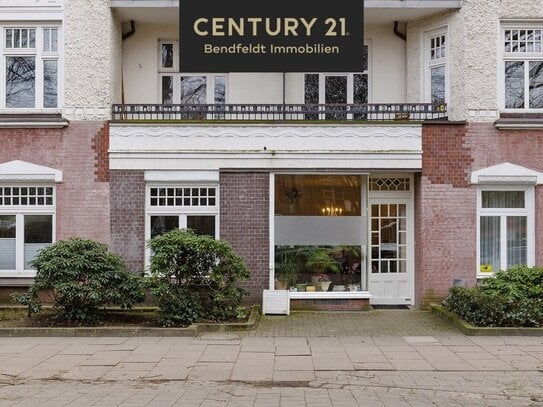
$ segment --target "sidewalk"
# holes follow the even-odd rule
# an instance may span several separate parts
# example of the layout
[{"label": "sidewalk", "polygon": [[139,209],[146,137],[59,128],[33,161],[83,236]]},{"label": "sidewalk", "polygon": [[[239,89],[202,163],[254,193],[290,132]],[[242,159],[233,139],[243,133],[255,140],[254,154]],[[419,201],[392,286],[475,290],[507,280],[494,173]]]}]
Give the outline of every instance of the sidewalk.
[{"label": "sidewalk", "polygon": [[86,406],[170,406],[366,406],[485,405],[530,406],[543,405],[543,337],[467,337],[451,333],[436,335],[403,336],[398,335],[305,337],[258,337],[218,334],[209,334],[194,338],[0,338],[0,406],[58,406],[63,405]]},{"label": "sidewalk", "polygon": [[424,312],[388,311],[356,313],[296,313],[288,317],[265,317],[260,327],[254,331],[238,334],[205,334],[196,338],[117,337],[23,338],[0,338],[0,406],[184,406],[254,406],[258,407],[341,406],[543,406],[543,337],[468,337],[461,335],[453,328]]}]

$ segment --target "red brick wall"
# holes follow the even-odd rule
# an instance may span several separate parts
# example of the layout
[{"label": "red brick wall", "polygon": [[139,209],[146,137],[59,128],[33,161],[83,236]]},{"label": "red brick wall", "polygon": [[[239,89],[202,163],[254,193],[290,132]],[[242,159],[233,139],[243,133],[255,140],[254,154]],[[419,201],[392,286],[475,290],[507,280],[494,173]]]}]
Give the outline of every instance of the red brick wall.
[{"label": "red brick wall", "polygon": [[145,232],[144,228],[145,222],[145,183],[143,170],[111,170],[110,175],[111,197],[111,217],[110,221],[111,233],[111,249],[122,257],[131,271],[140,272],[144,269]]},{"label": "red brick wall", "polygon": [[[109,185],[95,175],[97,163],[96,150],[107,151],[107,147],[103,145],[108,138],[99,135],[107,132],[107,125],[103,122],[73,122],[65,129],[0,129],[0,163],[16,160],[21,160],[62,170],[64,178],[63,182],[57,185],[57,202],[56,219],[57,239],[64,239],[75,236],[87,238],[109,243]],[[108,171],[103,169],[104,175]]]},{"label": "red brick wall", "polygon": [[269,173],[249,173],[221,172],[220,177],[220,238],[229,242],[237,253],[244,257],[247,265],[251,271],[251,279],[242,285],[250,291],[250,301],[260,302],[262,297],[262,290],[268,288],[269,284]]},{"label": "red brick wall", "polygon": [[[508,131],[498,130],[491,124],[447,125],[436,125],[428,124],[423,126],[422,144],[423,150],[422,173],[419,186],[416,181],[417,260],[416,267],[416,295],[418,303],[430,301],[444,297],[454,278],[465,278],[470,286],[476,283],[476,196],[477,188],[470,185],[470,172],[502,163],[509,162],[543,172],[543,131]],[[536,187],[536,264],[543,266],[543,188]]]}]

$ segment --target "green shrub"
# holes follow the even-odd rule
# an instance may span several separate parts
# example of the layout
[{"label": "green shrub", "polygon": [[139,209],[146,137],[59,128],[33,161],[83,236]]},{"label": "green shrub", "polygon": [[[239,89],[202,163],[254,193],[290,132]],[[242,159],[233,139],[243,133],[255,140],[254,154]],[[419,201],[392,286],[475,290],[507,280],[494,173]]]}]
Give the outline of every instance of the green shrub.
[{"label": "green shrub", "polygon": [[476,326],[509,327],[538,327],[543,326],[543,269],[535,267],[531,268],[524,266],[518,266],[506,271],[501,271],[483,281],[480,286],[471,288],[453,287],[444,303],[447,308],[468,322]]},{"label": "green shrub", "polygon": [[505,271],[501,271],[497,272],[494,278],[488,278],[484,280],[481,285],[481,289],[486,292],[494,292],[499,293],[511,299],[543,299],[543,268],[537,267],[517,266]]},{"label": "green shrub", "polygon": [[37,270],[34,283],[25,294],[18,294],[13,296],[16,301],[28,307],[29,315],[41,311],[41,304],[38,298],[38,292],[43,289],[51,289],[54,299],[54,305],[60,317],[70,321],[83,323],[94,322],[100,319],[99,308],[108,305],[116,305],[122,308],[130,308],[136,303],[144,300],[143,282],[140,277],[127,272],[124,264],[120,257],[109,251],[106,245],[94,241],[74,238],[64,241],[60,241],[40,251],[31,264]]},{"label": "green shrub", "polygon": [[152,252],[150,270],[152,275],[151,292],[155,295],[160,312],[160,322],[166,326],[174,324],[189,324],[199,319],[220,321],[236,317],[239,305],[246,294],[245,290],[237,286],[238,281],[248,279],[250,274],[241,257],[235,254],[228,243],[205,236],[199,236],[189,230],[175,230],[153,238],[148,244]]}]

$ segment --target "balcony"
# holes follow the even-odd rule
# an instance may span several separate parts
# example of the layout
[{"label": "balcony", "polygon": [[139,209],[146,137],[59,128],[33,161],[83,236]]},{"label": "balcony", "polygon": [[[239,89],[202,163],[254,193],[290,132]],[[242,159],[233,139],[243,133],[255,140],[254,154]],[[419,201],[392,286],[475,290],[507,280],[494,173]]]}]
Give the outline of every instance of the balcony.
[{"label": "balcony", "polygon": [[391,104],[382,104],[377,104],[174,104],[170,105],[156,104],[116,104],[112,106],[112,122],[165,122],[170,123],[181,122],[252,122],[256,121],[265,122],[312,122],[355,123],[360,124],[366,122],[395,123],[415,123],[430,120],[447,120],[447,104],[413,103]]}]

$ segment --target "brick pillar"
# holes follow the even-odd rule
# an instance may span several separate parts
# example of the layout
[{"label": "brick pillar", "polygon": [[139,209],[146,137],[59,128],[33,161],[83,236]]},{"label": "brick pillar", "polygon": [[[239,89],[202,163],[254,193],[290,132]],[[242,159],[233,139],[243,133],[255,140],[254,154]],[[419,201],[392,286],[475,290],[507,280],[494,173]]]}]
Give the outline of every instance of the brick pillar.
[{"label": "brick pillar", "polygon": [[269,173],[254,173],[220,172],[220,238],[229,242],[237,253],[243,257],[251,272],[250,280],[242,285],[250,291],[249,301],[261,302],[263,288],[267,289],[269,285]]},{"label": "brick pillar", "polygon": [[144,230],[145,220],[145,183],[143,170],[110,170],[110,176],[111,198],[111,216],[110,220],[111,236],[111,248],[125,260],[129,269],[134,272],[141,272],[144,268],[145,242]]}]

